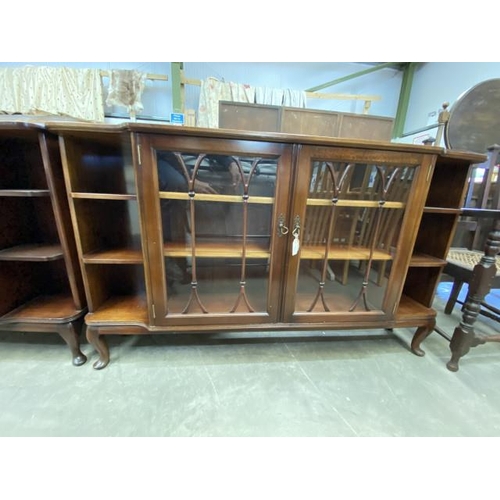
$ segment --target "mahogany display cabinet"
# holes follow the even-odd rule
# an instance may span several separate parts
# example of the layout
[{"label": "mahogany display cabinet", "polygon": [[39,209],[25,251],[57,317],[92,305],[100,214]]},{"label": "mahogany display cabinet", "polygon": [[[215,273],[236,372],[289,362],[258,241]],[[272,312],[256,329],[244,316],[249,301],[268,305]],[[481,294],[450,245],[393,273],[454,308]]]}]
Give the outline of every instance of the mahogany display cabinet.
[{"label": "mahogany display cabinet", "polygon": [[69,346],[74,365],[81,365],[87,361],[79,346],[79,336],[86,308],[84,289],[76,249],[65,189],[57,137],[46,132],[43,126],[25,122],[0,122],[0,330],[14,332],[57,332]]},{"label": "mahogany display cabinet", "polygon": [[100,356],[93,367],[104,368],[109,362],[106,334],[177,333],[200,332],[338,329],[342,330],[416,327],[411,350],[421,355],[420,342],[434,329],[436,313],[431,307],[465,193],[470,163],[484,160],[482,155],[444,152],[442,148],[289,134],[212,130],[148,124],[84,125],[53,123],[48,128],[59,136],[65,181],[89,310],[86,316],[87,337]]}]

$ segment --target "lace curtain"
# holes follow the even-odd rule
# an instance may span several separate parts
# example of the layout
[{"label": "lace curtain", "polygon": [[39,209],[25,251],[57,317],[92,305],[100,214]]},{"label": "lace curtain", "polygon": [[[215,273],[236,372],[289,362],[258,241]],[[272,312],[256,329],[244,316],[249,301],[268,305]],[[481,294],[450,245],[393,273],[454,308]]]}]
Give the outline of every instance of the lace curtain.
[{"label": "lace curtain", "polygon": [[103,88],[99,69],[76,69],[61,67],[27,66],[17,68],[0,68],[0,113],[12,114],[16,113],[42,115],[61,115],[89,121],[104,122]]}]

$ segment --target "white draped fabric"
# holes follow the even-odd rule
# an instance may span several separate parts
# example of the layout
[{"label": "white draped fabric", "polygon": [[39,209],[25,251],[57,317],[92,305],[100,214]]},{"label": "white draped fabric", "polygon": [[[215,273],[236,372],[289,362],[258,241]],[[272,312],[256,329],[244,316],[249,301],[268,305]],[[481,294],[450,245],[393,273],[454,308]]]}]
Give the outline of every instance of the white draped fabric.
[{"label": "white draped fabric", "polygon": [[306,92],[289,89],[283,89],[267,87],[256,87],[255,92],[255,103],[259,104],[268,105],[285,106],[305,108],[307,104]]},{"label": "white draped fabric", "polygon": [[14,114],[19,113],[27,115],[53,115],[66,116],[89,121],[104,122],[103,88],[99,69],[76,69],[61,67],[25,66],[16,68],[0,68],[0,113]]},{"label": "white draped fabric", "polygon": [[212,77],[202,80],[200,94],[197,125],[200,127],[213,128],[218,128],[219,120],[219,101],[228,101],[254,103],[255,95],[255,89],[249,85],[230,82],[222,82]]}]

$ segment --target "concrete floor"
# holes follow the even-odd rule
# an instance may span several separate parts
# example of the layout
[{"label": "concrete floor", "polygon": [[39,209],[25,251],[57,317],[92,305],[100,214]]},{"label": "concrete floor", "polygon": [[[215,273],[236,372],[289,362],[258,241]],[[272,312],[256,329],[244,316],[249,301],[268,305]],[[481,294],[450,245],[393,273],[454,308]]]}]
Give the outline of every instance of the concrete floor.
[{"label": "concrete floor", "polygon": [[[91,346],[83,341],[82,350],[90,359],[81,367],[72,367],[69,351],[56,334],[0,333],[0,436],[377,436],[500,436],[500,346],[493,343],[477,347],[461,360],[459,373],[448,372],[445,365],[449,358],[448,342],[435,332],[422,344],[428,355],[421,359],[408,351],[413,331],[400,329],[391,333],[383,331],[264,333],[246,337],[241,335],[187,336],[108,336],[112,361],[106,369],[97,372],[91,367],[97,357]],[[439,313],[438,324],[451,334],[460,317],[458,306],[451,318]],[[491,334],[498,330],[498,324],[486,319],[478,322],[476,330]],[[439,312],[444,309],[443,297],[437,295],[435,305]]]}]

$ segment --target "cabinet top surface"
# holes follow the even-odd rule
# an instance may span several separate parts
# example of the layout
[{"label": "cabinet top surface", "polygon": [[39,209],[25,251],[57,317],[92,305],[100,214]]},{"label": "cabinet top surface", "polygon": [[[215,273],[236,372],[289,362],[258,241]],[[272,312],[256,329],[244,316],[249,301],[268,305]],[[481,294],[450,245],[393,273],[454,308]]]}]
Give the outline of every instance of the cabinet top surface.
[{"label": "cabinet top surface", "polygon": [[[322,146],[347,147],[439,155],[451,159],[461,159],[476,163],[485,161],[486,156],[470,152],[454,151],[446,150],[440,147],[358,139],[339,138],[301,134],[294,134],[274,132],[258,132],[224,129],[208,129],[204,128],[133,122],[118,124],[105,124],[78,122],[47,122],[42,125],[38,124],[28,123],[22,125],[43,129],[61,135],[75,136],[84,138],[99,135],[130,134],[128,133],[174,136],[197,137],[259,141]],[[11,128],[21,128],[20,123],[10,123]],[[0,123],[0,130],[8,127],[7,123]]]}]

